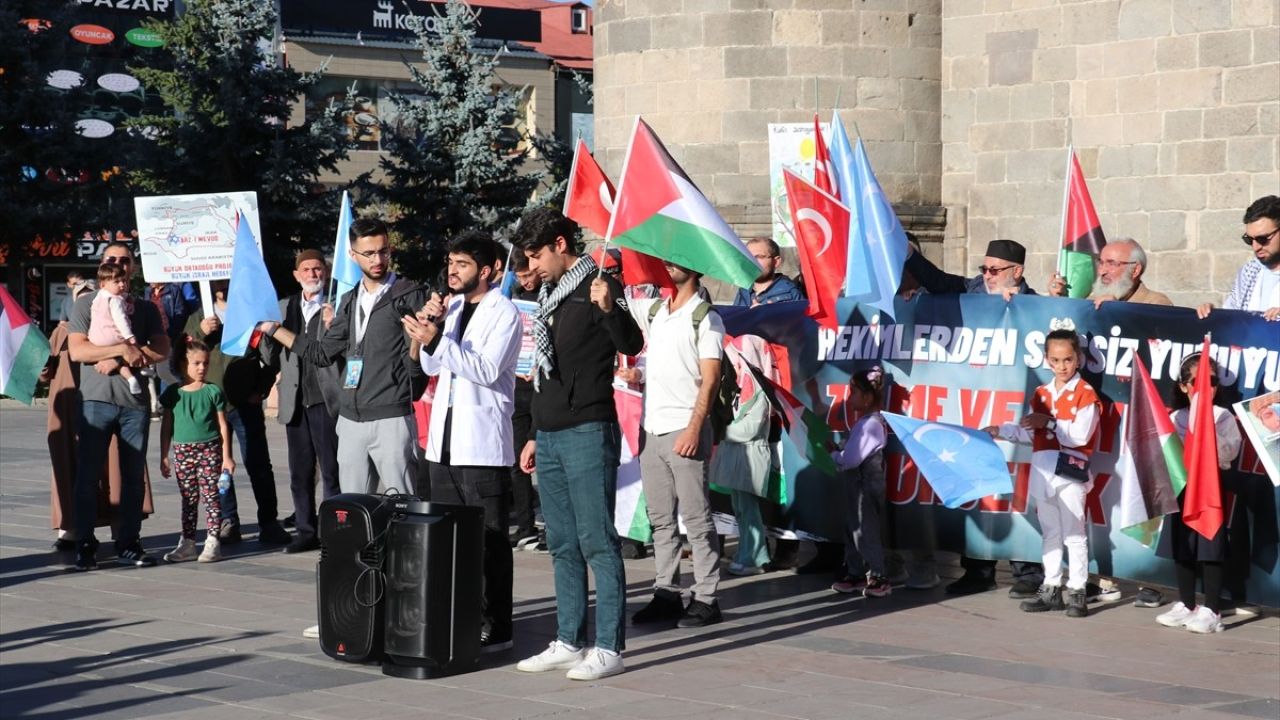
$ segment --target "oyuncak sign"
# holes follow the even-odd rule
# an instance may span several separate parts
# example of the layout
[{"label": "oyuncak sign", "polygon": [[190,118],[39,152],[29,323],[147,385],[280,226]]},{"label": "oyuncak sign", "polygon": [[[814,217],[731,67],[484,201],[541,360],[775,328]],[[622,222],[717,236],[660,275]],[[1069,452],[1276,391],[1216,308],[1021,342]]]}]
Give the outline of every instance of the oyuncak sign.
[{"label": "oyuncak sign", "polygon": [[[849,376],[854,370],[878,363],[888,374],[885,409],[916,418],[977,428],[1021,419],[1033,391],[1051,378],[1044,364],[1044,341],[1052,320],[1072,319],[1086,355],[1080,373],[1099,392],[1104,408],[1092,461],[1096,484],[1087,499],[1091,569],[1104,575],[1174,585],[1173,564],[1115,527],[1122,483],[1112,475],[1121,446],[1136,357],[1148,367],[1164,404],[1172,406],[1174,385],[1183,357],[1200,350],[1206,331],[1212,333],[1211,354],[1221,367],[1216,403],[1224,407],[1280,389],[1280,330],[1258,316],[1236,311],[1215,311],[1202,322],[1191,309],[1118,302],[1104,303],[1097,311],[1090,301],[1018,296],[1011,302],[983,295],[924,295],[909,303],[898,299],[893,318],[845,300],[838,305],[839,328],[821,329],[803,316],[805,303],[763,307],[735,314],[726,308],[725,324],[731,335],[751,330],[789,347],[794,392],[838,432],[849,429],[855,417],[845,406]],[[1033,502],[1028,498],[1030,447],[1006,446],[1014,493],[979,499],[954,510],[945,509],[895,439],[890,441],[886,473],[894,547],[950,550],[981,558],[1040,560],[1041,539]],[[1232,575],[1242,580],[1230,593],[1270,606],[1280,605],[1280,564],[1276,555],[1280,534],[1280,489],[1273,485],[1253,445],[1247,442],[1222,476],[1230,525]],[[822,537],[839,537],[842,509],[836,480],[812,468],[784,440],[783,459],[792,502],[783,520],[793,529]]]}]

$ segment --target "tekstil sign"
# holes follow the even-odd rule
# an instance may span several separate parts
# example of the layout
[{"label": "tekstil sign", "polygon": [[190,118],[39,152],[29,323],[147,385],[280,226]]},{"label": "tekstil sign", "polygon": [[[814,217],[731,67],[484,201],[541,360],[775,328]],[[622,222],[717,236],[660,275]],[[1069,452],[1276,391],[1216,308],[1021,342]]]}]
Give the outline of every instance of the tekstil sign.
[{"label": "tekstil sign", "polygon": [[72,27],[69,32],[72,38],[82,43],[93,45],[103,45],[111,43],[115,38],[115,34],[109,29],[100,25],[86,24],[81,24]]},{"label": "tekstil sign", "polygon": [[138,47],[151,48],[155,48],[163,46],[164,42],[160,35],[156,32],[142,27],[136,27],[129,30],[125,33],[125,39],[130,43]]}]

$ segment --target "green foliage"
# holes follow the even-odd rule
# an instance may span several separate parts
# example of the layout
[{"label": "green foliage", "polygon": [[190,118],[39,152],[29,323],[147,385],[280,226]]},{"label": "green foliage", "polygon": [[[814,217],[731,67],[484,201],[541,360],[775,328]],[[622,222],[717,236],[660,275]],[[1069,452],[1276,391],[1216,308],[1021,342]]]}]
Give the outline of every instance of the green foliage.
[{"label": "green foliage", "polygon": [[257,191],[265,254],[272,269],[292,268],[291,255],[301,246],[323,246],[332,240],[336,220],[337,196],[320,185],[322,173],[335,172],[339,161],[347,157],[348,147],[337,121],[340,108],[305,125],[289,125],[292,107],[324,72],[300,73],[281,64],[271,48],[276,17],[273,3],[256,0],[188,0],[185,12],[172,22],[148,25],[162,36],[172,61],[172,69],[130,68],[145,85],[161,94],[168,114],[140,118],[131,124],[155,139],[146,147],[145,160],[129,172],[142,194],[176,194],[248,190]]},{"label": "green foliage", "polygon": [[522,92],[501,85],[495,71],[502,48],[475,38],[476,15],[462,0],[449,0],[434,23],[435,34],[418,22],[414,46],[422,55],[421,63],[406,63],[417,88],[414,94],[392,94],[397,117],[383,126],[383,147],[386,153],[380,163],[381,179],[366,173],[359,182],[372,199],[384,206],[397,241],[399,272],[419,280],[433,279],[443,263],[444,250],[451,238],[463,230],[480,228],[502,236],[513,226],[543,179],[544,173],[526,166],[530,148],[518,147],[510,127],[521,109]]}]

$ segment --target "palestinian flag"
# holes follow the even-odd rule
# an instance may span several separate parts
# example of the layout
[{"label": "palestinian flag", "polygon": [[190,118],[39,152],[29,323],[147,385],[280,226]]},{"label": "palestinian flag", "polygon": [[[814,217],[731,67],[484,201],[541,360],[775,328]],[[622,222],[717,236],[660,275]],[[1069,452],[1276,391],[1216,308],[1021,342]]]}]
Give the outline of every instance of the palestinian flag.
[{"label": "palestinian flag", "polygon": [[1069,161],[1067,171],[1064,210],[1064,233],[1059,260],[1059,271],[1066,279],[1068,296],[1074,298],[1086,298],[1091,293],[1095,277],[1094,261],[1106,241],[1077,158],[1072,149],[1069,153]]},{"label": "palestinian flag", "polygon": [[1223,525],[1225,516],[1221,487],[1217,445],[1213,386],[1211,381],[1212,367],[1210,361],[1210,337],[1206,334],[1197,370],[1190,410],[1191,414],[1184,451],[1187,478],[1182,513],[1183,523],[1207,539],[1212,539]]},{"label": "palestinian flag", "polygon": [[1163,516],[1178,511],[1177,497],[1186,485],[1186,471],[1183,460],[1182,442],[1142,360],[1135,354],[1136,370],[1131,381],[1131,392],[1122,444],[1113,476],[1120,481],[1121,496],[1117,523],[1125,534],[1149,547],[1153,547],[1160,532]]},{"label": "palestinian flag", "polygon": [[761,267],[746,246],[677,164],[647,124],[637,118],[625,160],[614,210],[605,240],[647,254],[739,287],[750,287],[761,272]]},{"label": "palestinian flag", "polygon": [[[568,180],[563,215],[601,236],[606,236],[614,205],[615,188],[588,150],[584,141],[578,139]],[[627,248],[621,248],[622,276],[625,285],[652,284],[661,287],[674,289],[674,285],[661,260]]]},{"label": "palestinian flag", "polygon": [[832,477],[838,472],[827,448],[832,436],[832,430],[821,418],[805,406],[793,395],[781,386],[768,378],[760,369],[749,363],[744,363],[750,371],[759,389],[781,415],[783,429],[795,448],[811,466]]},{"label": "palestinian flag", "polygon": [[638,457],[643,407],[643,396],[635,391],[614,387],[615,404],[622,432],[622,445],[616,483],[614,525],[619,536],[647,543],[652,539],[652,532],[648,517],[641,481],[640,462]]},{"label": "palestinian flag", "polygon": [[48,340],[3,285],[0,285],[0,394],[19,400],[27,405],[31,405],[39,374],[50,358],[50,346]]}]

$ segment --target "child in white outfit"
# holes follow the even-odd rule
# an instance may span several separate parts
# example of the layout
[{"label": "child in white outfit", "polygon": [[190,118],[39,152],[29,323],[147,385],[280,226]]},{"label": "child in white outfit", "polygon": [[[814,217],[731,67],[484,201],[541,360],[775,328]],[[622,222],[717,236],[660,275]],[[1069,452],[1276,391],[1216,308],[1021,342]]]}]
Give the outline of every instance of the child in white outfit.
[{"label": "child in white outfit", "polygon": [[[128,280],[126,271],[117,264],[105,263],[99,267],[98,274],[99,289],[92,301],[91,316],[88,338],[94,345],[106,346],[124,343],[137,346],[129,317],[133,301],[128,295]],[[142,395],[142,387],[132,368],[127,365],[122,365],[118,373],[127,381],[131,394]]]},{"label": "child in white outfit", "polygon": [[[1036,390],[1030,405],[1031,412],[1019,422],[985,428],[992,436],[1033,445],[1029,494],[1034,499],[1042,533],[1042,550],[1045,579],[1035,598],[1021,603],[1021,609],[1030,613],[1065,609],[1068,617],[1087,617],[1086,586],[1088,575],[1088,551],[1085,521],[1085,500],[1094,483],[1088,465],[1101,415],[1101,405],[1095,390],[1079,376],[1080,344],[1073,327],[1050,331],[1046,339],[1045,355],[1055,379]],[[1065,604],[1062,589],[1062,561],[1065,544],[1068,563]]]}]

